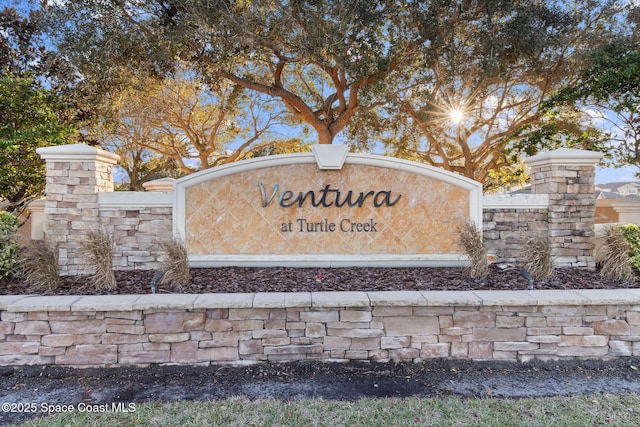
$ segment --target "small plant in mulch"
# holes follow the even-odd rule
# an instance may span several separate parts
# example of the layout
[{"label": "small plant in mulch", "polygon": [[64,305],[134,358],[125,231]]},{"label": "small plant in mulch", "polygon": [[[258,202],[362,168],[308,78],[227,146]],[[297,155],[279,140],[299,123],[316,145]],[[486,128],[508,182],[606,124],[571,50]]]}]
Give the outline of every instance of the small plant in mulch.
[{"label": "small plant in mulch", "polygon": [[86,239],[82,243],[83,253],[89,265],[93,270],[92,279],[96,287],[101,290],[109,291],[117,289],[117,284],[113,267],[113,246],[111,238],[106,232],[100,231],[93,231],[88,234]]},{"label": "small plant in mulch", "polygon": [[468,273],[471,279],[478,280],[485,280],[489,274],[489,269],[487,245],[483,240],[481,231],[475,222],[469,221],[458,228],[457,244],[465,251],[470,260],[470,265],[468,269]]},{"label": "small plant in mulch", "polygon": [[21,254],[20,273],[24,279],[25,283],[29,286],[29,290],[36,293],[53,291],[58,288],[60,282],[59,269],[59,244],[51,245],[43,241],[31,241]]},{"label": "small plant in mulch", "polygon": [[624,282],[633,279],[633,271],[630,255],[631,246],[620,227],[612,226],[604,228],[604,234],[599,240],[596,245],[596,254],[595,258],[596,264],[600,266],[600,274],[605,278]]},{"label": "small plant in mulch", "polygon": [[550,241],[546,238],[535,237],[528,240],[525,244],[523,251],[524,267],[535,281],[550,279],[554,274],[554,260],[551,254]]},{"label": "small plant in mulch", "polygon": [[161,268],[164,273],[159,283],[161,285],[169,285],[175,289],[179,289],[188,285],[191,277],[186,246],[181,240],[174,238],[158,242],[163,254],[160,260],[161,264]]}]

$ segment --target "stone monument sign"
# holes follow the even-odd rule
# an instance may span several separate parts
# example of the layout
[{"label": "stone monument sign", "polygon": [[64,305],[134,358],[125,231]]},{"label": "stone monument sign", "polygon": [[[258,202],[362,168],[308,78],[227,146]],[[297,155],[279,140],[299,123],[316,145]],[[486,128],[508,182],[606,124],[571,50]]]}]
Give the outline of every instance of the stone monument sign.
[{"label": "stone monument sign", "polygon": [[193,266],[245,265],[312,266],[413,266],[460,265],[466,260],[455,243],[458,225],[470,220],[482,225],[482,189],[479,183],[454,174],[418,163],[380,156],[347,153],[346,146],[316,146],[312,153],[271,156],[239,162],[203,171],[176,181],[173,218],[174,232],[183,238]]}]

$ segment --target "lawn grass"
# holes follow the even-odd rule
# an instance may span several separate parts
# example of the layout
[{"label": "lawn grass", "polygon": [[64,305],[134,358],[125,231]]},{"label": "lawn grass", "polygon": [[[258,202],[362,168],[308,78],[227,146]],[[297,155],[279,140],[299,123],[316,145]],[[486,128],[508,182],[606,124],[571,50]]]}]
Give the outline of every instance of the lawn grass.
[{"label": "lawn grass", "polygon": [[355,401],[333,401],[317,399],[282,402],[277,400],[234,398],[211,402],[148,403],[135,405],[135,412],[123,413],[86,413],[58,414],[25,422],[19,426],[58,426],[62,427],[89,426],[178,426],[182,427],[201,426],[305,426],[532,426],[637,426],[640,419],[640,396],[625,394],[523,399],[472,398],[454,397],[386,399],[366,399]]}]

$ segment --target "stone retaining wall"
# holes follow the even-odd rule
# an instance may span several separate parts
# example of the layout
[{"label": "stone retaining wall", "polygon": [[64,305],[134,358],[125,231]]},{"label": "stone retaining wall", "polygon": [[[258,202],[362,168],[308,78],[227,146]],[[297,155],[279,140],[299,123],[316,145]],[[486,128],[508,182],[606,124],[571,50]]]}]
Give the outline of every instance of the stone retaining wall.
[{"label": "stone retaining wall", "polygon": [[331,292],[243,294],[71,296],[44,297],[36,296],[0,296],[0,365],[120,366],[124,365],[249,363],[263,361],[319,360],[332,361],[357,360],[385,361],[420,360],[442,358],[521,361],[640,356],[640,289],[627,290],[424,292]]}]

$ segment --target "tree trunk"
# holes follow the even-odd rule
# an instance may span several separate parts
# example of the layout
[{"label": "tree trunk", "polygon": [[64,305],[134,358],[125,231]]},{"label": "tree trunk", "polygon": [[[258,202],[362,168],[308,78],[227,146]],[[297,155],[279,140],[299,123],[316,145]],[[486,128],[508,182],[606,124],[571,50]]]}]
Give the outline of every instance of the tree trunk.
[{"label": "tree trunk", "polygon": [[332,144],[333,141],[335,136],[328,130],[330,129],[323,128],[325,129],[320,129],[316,128],[316,130],[318,134],[318,143],[321,144]]}]

